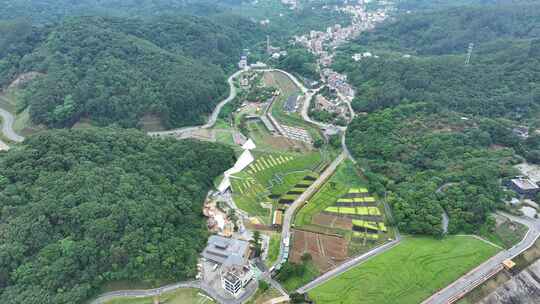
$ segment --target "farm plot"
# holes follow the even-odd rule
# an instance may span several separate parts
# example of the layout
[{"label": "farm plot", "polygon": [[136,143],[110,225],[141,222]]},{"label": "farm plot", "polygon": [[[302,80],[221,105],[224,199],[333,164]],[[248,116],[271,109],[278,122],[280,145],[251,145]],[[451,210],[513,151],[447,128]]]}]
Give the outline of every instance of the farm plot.
[{"label": "farm plot", "polygon": [[253,139],[259,149],[267,151],[290,151],[288,152],[300,151],[307,152],[312,149],[306,144],[302,142],[289,139],[285,137],[272,135],[260,121],[247,121],[247,130],[249,134],[248,138],[249,137]]},{"label": "farm plot", "polygon": [[336,266],[340,262],[347,258],[347,240],[342,237],[300,230],[295,229],[293,235],[293,249],[290,254],[290,260],[294,263],[301,263],[302,256],[306,253],[310,254],[313,262],[319,270],[326,271]]},{"label": "farm plot", "polygon": [[[421,302],[435,292],[458,278],[498,252],[498,248],[471,237],[459,237],[455,236],[439,240],[428,238],[419,238],[407,237],[396,247],[369,260],[310,291],[309,295],[314,302],[318,304],[336,303],[347,304],[394,304],[398,298],[401,304],[415,304]],[[357,286],[361,281],[361,289]]]},{"label": "farm plot", "polygon": [[348,218],[345,218],[333,215],[326,214],[320,213],[322,214],[317,214],[313,219],[313,224],[321,226],[346,230],[352,230],[353,228],[353,223],[352,219]]},{"label": "farm plot", "polygon": [[351,162],[347,160],[339,166],[335,174],[321,188],[305,206],[300,210],[295,218],[295,226],[300,227],[312,224],[313,217],[319,214],[329,207],[334,206],[337,201],[345,196],[351,188],[355,190],[368,190],[364,187],[365,183],[356,173]]},{"label": "farm plot", "polygon": [[234,200],[238,207],[250,214],[254,216],[262,216],[267,219],[270,214],[270,210],[263,208],[260,203],[266,203],[270,205],[291,189],[300,190],[294,185],[303,180],[308,176],[314,175],[313,170],[317,171],[321,164],[321,155],[318,153],[312,153],[304,155],[294,154],[262,153],[257,153],[255,162],[254,162],[241,172],[231,177],[231,186]]},{"label": "farm plot", "polygon": [[348,240],[349,256],[353,256],[364,252],[375,246],[383,243],[393,237],[393,232],[386,227],[384,210],[375,197],[371,196],[368,189],[364,185],[364,181],[355,173],[352,163],[345,162],[338,169],[336,173],[314,196],[298,213],[295,219],[295,226],[301,229],[319,233],[338,234]]}]

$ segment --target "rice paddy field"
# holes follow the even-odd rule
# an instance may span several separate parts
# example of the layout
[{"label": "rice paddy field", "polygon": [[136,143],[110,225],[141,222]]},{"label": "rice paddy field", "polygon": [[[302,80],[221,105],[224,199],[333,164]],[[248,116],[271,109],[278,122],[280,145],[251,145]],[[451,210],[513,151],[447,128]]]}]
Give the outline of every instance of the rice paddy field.
[{"label": "rice paddy field", "polygon": [[398,298],[400,304],[416,304],[427,298],[436,291],[446,286],[458,278],[497,253],[499,249],[487,243],[468,236],[453,236],[438,240],[430,238],[405,237],[400,244],[386,252],[379,255],[329,281],[310,291],[309,296],[318,304],[394,304]]},{"label": "rice paddy field", "polygon": [[290,191],[307,176],[314,176],[316,179],[317,173],[323,166],[320,153],[315,152],[307,154],[263,153],[256,153],[254,162],[240,173],[234,175],[231,179],[233,198],[238,207],[254,216],[261,216],[263,220],[269,217],[271,210],[262,207],[261,202],[271,204],[281,196]]},{"label": "rice paddy field", "polygon": [[322,212],[327,208],[332,206],[339,199],[347,193],[351,187],[365,188],[366,182],[359,177],[354,170],[353,163],[346,159],[338,168],[335,174],[329,179],[313,197],[298,213],[295,218],[295,226],[300,227],[311,224],[314,216]]}]

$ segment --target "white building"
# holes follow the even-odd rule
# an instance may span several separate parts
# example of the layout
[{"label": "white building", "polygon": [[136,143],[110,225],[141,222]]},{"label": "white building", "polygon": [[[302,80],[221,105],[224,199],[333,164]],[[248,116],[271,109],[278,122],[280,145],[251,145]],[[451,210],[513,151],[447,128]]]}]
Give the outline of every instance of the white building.
[{"label": "white building", "polygon": [[240,69],[244,69],[248,67],[248,65],[247,56],[241,56],[241,58],[238,64],[238,66]]},{"label": "white building", "polygon": [[[244,288],[253,278],[254,274],[249,265],[242,264],[238,264],[226,265],[224,264],[222,268],[221,277],[222,288],[235,297],[237,297],[243,292]],[[228,262],[229,260],[225,261]]]},{"label": "white building", "polygon": [[221,269],[220,273],[222,288],[237,298],[243,291],[245,286],[253,279],[254,275],[249,264],[249,259],[250,251],[248,242],[242,240],[229,238],[213,235],[208,239],[208,243],[202,254],[203,258],[213,262],[217,265],[221,265]]}]

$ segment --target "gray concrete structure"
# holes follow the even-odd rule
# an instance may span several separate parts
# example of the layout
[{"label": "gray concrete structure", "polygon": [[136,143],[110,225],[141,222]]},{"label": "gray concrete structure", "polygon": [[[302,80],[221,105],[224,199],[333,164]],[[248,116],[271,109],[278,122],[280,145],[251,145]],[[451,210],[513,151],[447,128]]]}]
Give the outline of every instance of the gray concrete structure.
[{"label": "gray concrete structure", "polygon": [[249,243],[246,241],[236,239],[226,238],[221,236],[213,235],[208,240],[208,244],[202,253],[202,257],[215,263],[228,265],[245,264],[248,262],[249,254]]}]

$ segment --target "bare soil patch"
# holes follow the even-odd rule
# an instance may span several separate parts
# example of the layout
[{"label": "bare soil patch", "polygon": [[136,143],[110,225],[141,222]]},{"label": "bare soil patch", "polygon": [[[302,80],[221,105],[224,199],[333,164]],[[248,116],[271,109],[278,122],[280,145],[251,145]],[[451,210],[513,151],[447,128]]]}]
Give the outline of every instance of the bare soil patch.
[{"label": "bare soil patch", "polygon": [[309,253],[312,257],[312,260],[319,270],[323,272],[327,271],[347,258],[347,253],[348,241],[341,237],[300,230],[294,230],[292,251],[289,259],[294,263],[300,263],[302,257],[305,253]]},{"label": "bare soil patch", "polygon": [[321,213],[317,214],[319,215],[314,216],[312,223],[316,225],[347,230],[352,230],[353,225],[352,224],[352,219],[348,218],[340,217],[332,215]]}]

